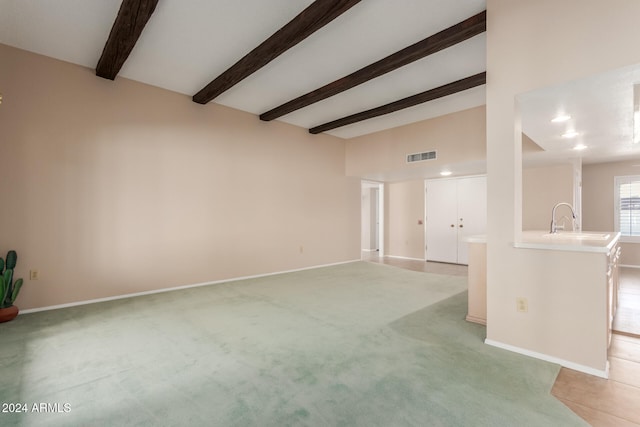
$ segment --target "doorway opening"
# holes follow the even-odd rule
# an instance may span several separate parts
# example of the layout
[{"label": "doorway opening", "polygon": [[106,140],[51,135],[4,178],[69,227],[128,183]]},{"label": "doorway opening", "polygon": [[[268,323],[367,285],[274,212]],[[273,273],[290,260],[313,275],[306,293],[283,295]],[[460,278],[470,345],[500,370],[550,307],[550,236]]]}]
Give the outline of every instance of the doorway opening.
[{"label": "doorway opening", "polygon": [[379,182],[367,181],[363,180],[361,184],[361,253],[363,259],[374,252],[380,258],[384,257],[384,184]]}]

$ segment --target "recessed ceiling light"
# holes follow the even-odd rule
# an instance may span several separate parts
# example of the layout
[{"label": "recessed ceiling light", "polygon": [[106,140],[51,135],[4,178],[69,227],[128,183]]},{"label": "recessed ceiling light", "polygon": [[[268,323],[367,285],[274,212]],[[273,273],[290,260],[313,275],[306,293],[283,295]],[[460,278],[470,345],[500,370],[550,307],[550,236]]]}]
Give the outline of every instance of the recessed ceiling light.
[{"label": "recessed ceiling light", "polygon": [[562,137],[565,138],[573,138],[579,135],[579,133],[575,131],[571,130],[572,131],[567,131],[566,133],[562,134]]},{"label": "recessed ceiling light", "polygon": [[587,148],[587,146],[583,144],[579,144],[573,147],[574,150],[583,150]]},{"label": "recessed ceiling light", "polygon": [[559,123],[569,121],[567,120],[571,119],[571,116],[567,115],[559,115],[557,116],[550,121],[554,123]]},{"label": "recessed ceiling light", "polygon": [[448,176],[452,175],[452,172],[448,170],[443,170],[445,171],[441,171],[440,174],[442,176]]}]

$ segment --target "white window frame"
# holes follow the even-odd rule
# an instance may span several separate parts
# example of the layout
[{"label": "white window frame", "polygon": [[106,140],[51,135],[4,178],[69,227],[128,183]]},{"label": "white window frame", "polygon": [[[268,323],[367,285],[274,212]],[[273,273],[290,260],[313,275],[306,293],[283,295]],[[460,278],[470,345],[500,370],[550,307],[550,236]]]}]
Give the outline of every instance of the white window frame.
[{"label": "white window frame", "polygon": [[[625,176],[614,176],[614,226],[616,232],[620,232],[620,186],[623,184],[636,181],[640,182],[640,175],[629,175]],[[620,240],[621,242],[640,243],[640,236],[629,236],[621,235]]]}]

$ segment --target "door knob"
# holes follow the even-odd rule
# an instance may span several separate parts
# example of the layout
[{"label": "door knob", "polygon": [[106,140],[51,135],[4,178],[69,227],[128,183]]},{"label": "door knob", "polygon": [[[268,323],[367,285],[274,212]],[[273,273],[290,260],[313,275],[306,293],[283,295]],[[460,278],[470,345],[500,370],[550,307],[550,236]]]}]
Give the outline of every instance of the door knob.
[{"label": "door knob", "polygon": [[458,226],[461,228],[463,228],[463,225],[461,224]]},{"label": "door knob", "polygon": [[456,226],[453,224],[452,223],[450,227],[453,228]]}]

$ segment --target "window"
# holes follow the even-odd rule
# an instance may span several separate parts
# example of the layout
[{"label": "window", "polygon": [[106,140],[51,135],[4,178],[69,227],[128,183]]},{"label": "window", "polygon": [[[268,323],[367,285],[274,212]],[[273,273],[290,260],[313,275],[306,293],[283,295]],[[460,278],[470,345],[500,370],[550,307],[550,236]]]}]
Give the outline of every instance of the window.
[{"label": "window", "polygon": [[628,241],[636,241],[640,242],[640,175],[634,176],[619,176],[615,177],[615,227],[616,231],[620,231],[623,238]]}]

